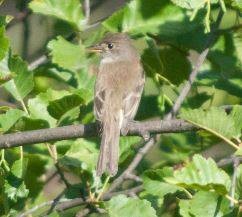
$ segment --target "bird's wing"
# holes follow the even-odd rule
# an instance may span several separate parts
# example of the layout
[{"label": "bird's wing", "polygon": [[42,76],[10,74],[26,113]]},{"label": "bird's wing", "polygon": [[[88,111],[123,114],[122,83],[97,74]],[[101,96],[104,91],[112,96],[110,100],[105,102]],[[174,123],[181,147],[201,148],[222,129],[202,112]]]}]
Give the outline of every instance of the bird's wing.
[{"label": "bird's wing", "polygon": [[123,106],[124,104],[123,110],[124,120],[131,121],[129,120],[133,120],[134,116],[135,116],[138,109],[139,103],[140,103],[140,99],[142,94],[145,81],[145,78],[143,73],[141,78],[137,81],[137,85],[133,88],[133,90],[124,95],[123,102]]}]

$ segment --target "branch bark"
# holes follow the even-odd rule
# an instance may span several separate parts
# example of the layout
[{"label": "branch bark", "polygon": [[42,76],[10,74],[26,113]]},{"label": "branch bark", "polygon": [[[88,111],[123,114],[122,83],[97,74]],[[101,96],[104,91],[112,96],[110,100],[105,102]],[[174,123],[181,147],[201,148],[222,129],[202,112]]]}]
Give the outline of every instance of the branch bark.
[{"label": "branch bark", "polygon": [[[7,134],[0,136],[0,148],[10,148],[28,144],[32,144],[63,140],[71,139],[85,137],[93,137],[99,134],[97,125],[94,123],[90,124],[84,125],[73,125],[61,127],[44,129],[29,131]],[[129,135],[142,135],[143,132],[149,132],[154,134],[163,133],[185,132],[186,131],[197,130],[198,128],[182,120],[175,120],[167,121],[157,120],[141,122],[135,122],[130,124],[130,128]]]}]

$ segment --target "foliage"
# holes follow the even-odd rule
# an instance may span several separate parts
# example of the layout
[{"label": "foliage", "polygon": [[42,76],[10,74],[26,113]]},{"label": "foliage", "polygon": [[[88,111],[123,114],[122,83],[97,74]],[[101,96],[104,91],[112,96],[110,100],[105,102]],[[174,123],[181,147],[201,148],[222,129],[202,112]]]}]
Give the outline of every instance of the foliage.
[{"label": "foliage", "polygon": [[[134,43],[140,53],[142,62],[146,73],[146,85],[137,116],[139,120],[164,117],[176,100],[196,63],[199,53],[205,49],[209,40],[213,39],[207,59],[203,64],[189,94],[183,103],[178,117],[200,128],[198,132],[186,132],[162,135],[158,138],[157,145],[138,166],[136,173],[142,180],[142,190],[134,197],[129,197],[127,191],[122,191],[123,194],[107,197],[103,194],[116,179],[105,176],[100,178],[95,175],[95,167],[99,151],[100,138],[82,138],[0,150],[0,216],[15,216],[56,198],[61,191],[60,201],[66,201],[77,197],[87,199],[88,203],[68,210],[53,210],[49,216],[75,216],[77,212],[89,209],[89,216],[105,216],[116,217],[129,216],[136,217],[175,216],[190,217],[239,216],[239,202],[242,198],[242,170],[241,163],[236,169],[233,182],[233,171],[230,166],[218,168],[216,160],[229,155],[221,146],[217,154],[210,150],[224,142],[232,148],[231,154],[241,157],[242,108],[241,104],[242,88],[242,39],[241,22],[242,0],[131,0],[103,20],[98,28],[90,31],[89,21],[84,12],[84,1],[74,0],[21,0],[16,2],[16,7],[20,9],[22,15],[29,11],[34,12],[21,20],[26,28],[30,19],[40,16],[49,29],[50,33],[36,31],[41,24],[36,24],[35,31],[45,35],[44,43],[40,45],[40,51],[47,54],[47,61],[33,68],[27,63],[34,57],[26,55],[16,55],[12,36],[7,37],[6,30],[10,36],[10,16],[0,16],[0,79],[1,93],[10,103],[0,107],[0,129],[1,134],[78,124],[90,123],[94,121],[93,108],[93,91],[98,62],[98,57],[87,52],[86,47],[98,42],[106,32],[125,32],[134,39]],[[119,176],[127,168],[140,147],[140,138],[127,136],[120,139]],[[38,209],[33,209],[33,216],[44,216],[50,207],[45,205]],[[132,189],[136,184],[133,180],[125,181],[117,190]],[[98,1],[92,4],[91,22],[99,12],[94,8],[106,3]],[[68,187],[62,186],[55,169],[70,182]],[[220,10],[224,14],[218,30],[213,28]],[[32,46],[24,45],[24,54],[29,54],[27,48]],[[234,188],[234,198],[228,195]],[[24,39],[31,41],[28,36],[24,35]],[[230,208],[231,201],[236,204]],[[223,156],[217,156],[221,151]]]}]

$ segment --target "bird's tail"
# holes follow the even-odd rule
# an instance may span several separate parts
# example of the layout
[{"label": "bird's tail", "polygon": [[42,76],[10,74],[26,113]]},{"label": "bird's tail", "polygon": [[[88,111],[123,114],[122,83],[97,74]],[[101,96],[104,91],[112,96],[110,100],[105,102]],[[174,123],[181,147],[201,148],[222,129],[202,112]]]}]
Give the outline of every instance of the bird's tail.
[{"label": "bird's tail", "polygon": [[106,171],[112,176],[116,175],[116,174],[118,170],[119,148],[120,128],[120,119],[111,114],[108,114],[108,116],[103,124],[102,128],[102,135],[100,152],[98,161],[97,166],[97,175],[100,176]]}]

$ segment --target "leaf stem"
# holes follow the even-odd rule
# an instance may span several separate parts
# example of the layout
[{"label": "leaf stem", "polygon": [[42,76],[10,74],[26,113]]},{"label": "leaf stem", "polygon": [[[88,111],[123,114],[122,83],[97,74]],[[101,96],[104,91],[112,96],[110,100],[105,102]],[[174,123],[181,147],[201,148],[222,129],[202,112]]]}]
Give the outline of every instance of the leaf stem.
[{"label": "leaf stem", "polygon": [[28,116],[30,115],[25,104],[23,100],[20,100],[21,105],[23,109]]},{"label": "leaf stem", "polygon": [[232,197],[228,195],[225,195],[226,198],[235,204],[239,204],[239,201]]},{"label": "leaf stem", "polygon": [[105,180],[104,184],[101,191],[98,195],[96,199],[98,201],[99,201],[103,194],[107,186],[108,182],[110,178],[110,176],[108,176]]}]

